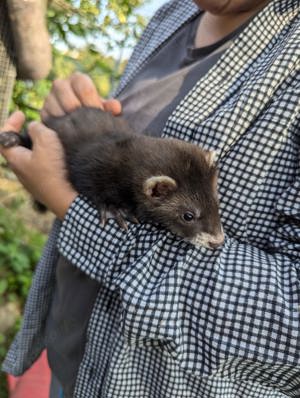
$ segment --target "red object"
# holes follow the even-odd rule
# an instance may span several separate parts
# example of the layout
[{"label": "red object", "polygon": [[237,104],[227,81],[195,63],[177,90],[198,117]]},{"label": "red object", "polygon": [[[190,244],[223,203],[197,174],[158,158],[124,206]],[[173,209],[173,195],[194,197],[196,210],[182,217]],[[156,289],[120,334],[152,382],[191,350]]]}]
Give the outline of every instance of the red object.
[{"label": "red object", "polygon": [[15,377],[10,375],[7,376],[8,380],[9,396],[11,398],[49,398],[49,394],[51,377],[51,373],[48,364],[46,351],[44,351],[38,359],[32,366],[29,370],[26,371],[23,375],[19,377]]}]

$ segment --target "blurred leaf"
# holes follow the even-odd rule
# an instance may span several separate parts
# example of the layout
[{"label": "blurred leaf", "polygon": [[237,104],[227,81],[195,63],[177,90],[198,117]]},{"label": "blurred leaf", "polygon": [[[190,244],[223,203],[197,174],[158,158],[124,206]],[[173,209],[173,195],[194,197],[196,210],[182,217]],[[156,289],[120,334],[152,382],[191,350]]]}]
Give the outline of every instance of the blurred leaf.
[{"label": "blurred leaf", "polygon": [[140,0],[50,0],[47,14],[48,20],[48,27],[51,34],[53,49],[53,67],[47,79],[36,82],[26,81],[18,81],[15,85],[11,107],[11,111],[19,109],[25,113],[27,121],[39,119],[39,112],[43,105],[45,98],[51,87],[52,81],[57,78],[66,78],[73,72],[78,70],[89,74],[95,83],[101,96],[107,97],[113,88],[115,88],[125,66],[123,59],[124,48],[132,48],[146,23],[145,18],[139,14],[138,9],[145,1]]},{"label": "blurred leaf", "polygon": [[0,295],[3,295],[5,292],[8,286],[8,284],[7,280],[3,279],[1,280],[0,281]]}]

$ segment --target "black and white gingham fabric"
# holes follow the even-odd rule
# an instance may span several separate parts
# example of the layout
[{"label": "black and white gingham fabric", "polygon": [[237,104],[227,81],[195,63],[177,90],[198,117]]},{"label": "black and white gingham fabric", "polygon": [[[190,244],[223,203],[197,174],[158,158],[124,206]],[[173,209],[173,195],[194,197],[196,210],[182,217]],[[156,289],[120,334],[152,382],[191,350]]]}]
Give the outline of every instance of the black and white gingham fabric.
[{"label": "black and white gingham fabric", "polygon": [[[191,397],[196,398],[267,398],[300,397],[300,132],[299,128],[300,88],[300,2],[293,0],[274,0],[257,16],[212,69],[181,102],[168,121],[164,132],[165,136],[184,139],[217,151],[220,169],[219,187],[222,217],[227,240],[220,250],[197,249],[153,225],[130,225],[128,233],[119,229],[112,219],[104,229],[100,229],[97,213],[84,198],[78,197],[71,206],[62,225],[58,241],[59,251],[76,266],[102,284],[88,328],[86,349],[77,380],[75,398],[95,397],[161,398]],[[37,355],[42,346],[44,327],[52,286],[51,240],[38,268],[27,303],[23,327],[6,358],[4,369],[15,374],[23,372]],[[167,4],[149,25],[120,86],[120,91],[152,53],[181,25],[190,19],[197,11],[191,0],[178,0]],[[50,239],[55,239],[57,232],[53,231]]]}]

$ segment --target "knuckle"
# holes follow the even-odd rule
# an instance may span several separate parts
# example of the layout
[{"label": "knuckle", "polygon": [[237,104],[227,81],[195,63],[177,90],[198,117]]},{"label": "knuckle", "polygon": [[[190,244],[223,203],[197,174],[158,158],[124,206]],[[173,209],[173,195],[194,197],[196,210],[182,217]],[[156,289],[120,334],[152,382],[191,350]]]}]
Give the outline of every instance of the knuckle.
[{"label": "knuckle", "polygon": [[89,85],[90,86],[87,85],[83,86],[82,85],[81,92],[82,96],[88,99],[89,99],[95,95],[95,91],[94,87]]},{"label": "knuckle", "polygon": [[80,74],[80,77],[78,74],[78,78],[71,81],[71,85],[74,92],[76,96],[79,100],[81,105],[97,106],[101,106],[103,101],[102,101],[98,95],[97,90],[93,82],[89,76],[84,74]]},{"label": "knuckle", "polygon": [[33,132],[37,131],[40,125],[41,125],[40,123],[36,121],[33,121],[29,123],[28,126],[28,130],[29,132]]},{"label": "knuckle", "polygon": [[36,144],[40,143],[41,138],[43,134],[42,128],[40,127],[43,125],[37,122],[31,122],[28,126],[28,132],[31,138]]},{"label": "knuckle", "polygon": [[74,96],[72,95],[73,96],[68,96],[63,103],[64,109],[67,113],[72,111],[81,105],[80,101]]},{"label": "knuckle", "polygon": [[76,79],[80,78],[87,75],[85,75],[85,74],[79,71],[76,71],[71,74],[71,79]]},{"label": "knuckle", "polygon": [[45,105],[44,103],[44,105],[40,112],[41,120],[44,121],[48,119],[49,115],[48,110],[47,112],[47,107]]},{"label": "knuckle", "polygon": [[73,80],[73,85],[82,92],[84,91],[85,92],[90,93],[94,91],[94,85],[91,79],[88,75],[80,73],[77,78]]},{"label": "knuckle", "polygon": [[50,99],[52,95],[50,92],[45,99],[44,102],[43,106],[40,112],[42,113],[40,114],[44,113],[47,113],[47,108],[48,110],[49,106]]},{"label": "knuckle", "polygon": [[55,90],[61,83],[61,79],[54,79],[52,83],[52,90]]},{"label": "knuckle", "polygon": [[53,91],[60,91],[64,89],[67,84],[67,81],[64,79],[62,79],[58,78],[53,81],[52,86]]},{"label": "knuckle", "polygon": [[54,138],[56,134],[55,131],[44,126],[43,125],[39,132],[40,133],[38,139],[40,145],[47,146],[48,143],[52,140],[53,140],[53,136]]},{"label": "knuckle", "polygon": [[76,72],[73,72],[70,78],[70,81],[71,85],[82,84],[86,83],[89,79],[89,77],[88,75],[78,71],[74,71]]},{"label": "knuckle", "polygon": [[19,171],[18,170],[17,164],[18,166],[17,158],[14,153],[14,151],[8,151],[10,150],[6,151],[5,156],[4,154],[7,163],[10,168],[15,172]]},{"label": "knuckle", "polygon": [[51,137],[53,137],[54,132],[55,134],[54,130],[48,128],[44,126],[42,126],[41,133],[41,138],[46,140],[50,138]]}]

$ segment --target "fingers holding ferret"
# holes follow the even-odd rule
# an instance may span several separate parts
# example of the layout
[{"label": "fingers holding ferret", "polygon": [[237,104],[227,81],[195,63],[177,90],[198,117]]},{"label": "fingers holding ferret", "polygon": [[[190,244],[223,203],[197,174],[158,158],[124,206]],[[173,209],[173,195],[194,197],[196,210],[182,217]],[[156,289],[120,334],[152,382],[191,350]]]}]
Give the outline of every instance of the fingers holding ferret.
[{"label": "fingers holding ferret", "polygon": [[121,103],[115,99],[111,99],[105,100],[98,94],[97,89],[91,78],[87,75],[79,72],[75,72],[68,79],[56,79],[53,83],[51,90],[45,101],[44,105],[41,111],[41,119],[44,121],[51,116],[61,116],[72,111],[81,106],[86,106],[99,108],[105,111],[108,111],[115,115],[119,115],[121,112]]}]

